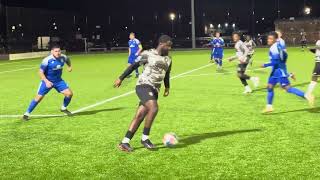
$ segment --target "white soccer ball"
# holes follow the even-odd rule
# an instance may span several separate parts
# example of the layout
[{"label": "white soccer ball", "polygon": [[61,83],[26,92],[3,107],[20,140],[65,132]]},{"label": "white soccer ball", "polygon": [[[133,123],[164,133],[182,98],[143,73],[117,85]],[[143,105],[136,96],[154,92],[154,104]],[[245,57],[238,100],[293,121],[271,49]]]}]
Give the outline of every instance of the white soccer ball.
[{"label": "white soccer ball", "polygon": [[178,144],[178,138],[176,134],[174,133],[166,133],[163,138],[163,142],[164,146],[168,147],[172,147]]}]

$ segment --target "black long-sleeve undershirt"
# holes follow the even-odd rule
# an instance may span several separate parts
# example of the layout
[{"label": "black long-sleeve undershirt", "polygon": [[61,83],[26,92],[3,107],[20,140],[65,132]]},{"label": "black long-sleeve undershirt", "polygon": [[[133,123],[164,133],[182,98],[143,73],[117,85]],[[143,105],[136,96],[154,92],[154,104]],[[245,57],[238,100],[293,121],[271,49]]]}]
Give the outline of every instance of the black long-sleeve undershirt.
[{"label": "black long-sleeve undershirt", "polygon": [[135,63],[129,66],[119,78],[121,81],[125,79],[127,77],[135,70],[139,68],[140,64],[140,62],[135,62]]},{"label": "black long-sleeve undershirt", "polygon": [[172,62],[171,62],[169,67],[166,73],[164,80],[164,84],[165,88],[170,88],[170,76],[172,64]]}]

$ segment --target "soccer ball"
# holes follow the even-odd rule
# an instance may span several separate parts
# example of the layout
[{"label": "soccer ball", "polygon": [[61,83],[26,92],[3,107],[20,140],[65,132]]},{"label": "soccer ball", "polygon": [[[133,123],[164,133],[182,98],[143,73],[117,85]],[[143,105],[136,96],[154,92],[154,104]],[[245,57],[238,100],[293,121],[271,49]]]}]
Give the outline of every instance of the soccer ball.
[{"label": "soccer ball", "polygon": [[163,138],[163,142],[164,146],[168,147],[172,147],[176,145],[177,143],[178,145],[178,138],[176,134],[174,133],[168,133],[166,134],[165,134]]}]

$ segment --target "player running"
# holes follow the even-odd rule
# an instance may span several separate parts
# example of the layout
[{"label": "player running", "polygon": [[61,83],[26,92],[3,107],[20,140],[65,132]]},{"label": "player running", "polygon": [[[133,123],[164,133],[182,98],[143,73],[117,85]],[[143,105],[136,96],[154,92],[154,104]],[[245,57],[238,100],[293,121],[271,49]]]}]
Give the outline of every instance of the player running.
[{"label": "player running", "polygon": [[[129,53],[128,62],[128,66],[130,66],[135,63],[135,61],[141,52],[142,50],[143,49],[141,44],[139,40],[135,38],[135,33],[131,32],[133,33],[130,33],[129,38],[130,39],[128,43],[129,47]],[[139,76],[139,71],[138,69],[134,70],[136,71],[136,78],[140,77]]]},{"label": "player running", "polygon": [[171,59],[168,55],[172,45],[172,41],[170,37],[166,35],[162,35],[159,39],[159,43],[156,49],[152,49],[148,51],[144,51],[135,63],[128,67],[120,77],[115,81],[114,86],[116,87],[120,87],[123,80],[129,75],[136,69],[143,64],[144,70],[137,82],[136,93],[140,100],[140,103],[136,113],[125,136],[121,142],[118,146],[120,150],[128,152],[132,152],[133,150],[130,145],[130,141],[133,137],[143,120],[145,120],[144,128],[142,137],[141,142],[144,147],[150,150],[155,149],[155,147],[149,139],[149,136],[152,124],[158,112],[158,95],[163,80],[165,87],[164,95],[165,97],[169,95],[170,81]]},{"label": "player running", "polygon": [[252,90],[248,84],[247,80],[251,80],[253,83],[255,88],[259,86],[259,78],[257,77],[251,77],[245,73],[250,59],[250,51],[247,47],[240,39],[240,33],[234,32],[232,36],[233,40],[235,43],[236,55],[227,59],[230,61],[232,61],[238,58],[239,62],[237,74],[240,80],[244,86],[245,88],[244,94],[247,94],[252,93]]},{"label": "player running", "polygon": [[[285,61],[286,62],[287,62],[288,56],[288,54],[285,40],[282,38],[282,34],[283,35],[281,31],[276,31],[277,35],[278,33],[278,37],[277,41],[279,45],[280,49],[281,48],[283,52],[283,57]],[[289,75],[291,79],[292,78],[295,82],[296,81],[296,77],[294,73],[290,73]]]},{"label": "player running", "polygon": [[255,52],[254,48],[256,47],[256,44],[252,39],[250,35],[248,35],[247,34],[246,39],[244,43],[246,45],[249,50],[248,59],[249,57],[249,63],[252,67],[253,61],[253,56]]},{"label": "player running", "polygon": [[313,106],[314,101],[314,97],[312,95],[308,95],[303,92],[300,90],[290,86],[289,75],[287,72],[286,62],[284,61],[283,54],[284,53],[279,43],[277,43],[278,35],[276,32],[273,32],[269,33],[267,41],[270,48],[269,54],[270,58],[270,63],[263,64],[262,66],[263,68],[272,67],[272,70],[269,78],[268,85],[267,90],[268,88],[267,104],[266,108],[263,111],[263,113],[268,113],[273,112],[273,106],[274,92],[274,88],[276,84],[280,83],[281,87],[285,89],[287,92],[308,100],[310,105]]},{"label": "player running", "polygon": [[212,63],[213,59],[216,64],[218,69],[221,70],[223,62],[222,63],[224,50],[223,48],[225,44],[223,39],[219,36],[221,35],[219,31],[215,32],[215,36],[211,41],[209,44],[210,44],[212,48],[211,55],[211,61]]},{"label": "player running", "polygon": [[66,63],[68,67],[67,69],[70,73],[72,70],[71,61],[66,55],[62,54],[59,46],[53,46],[51,50],[51,54],[43,60],[40,67],[39,74],[41,80],[37,95],[32,101],[29,106],[26,112],[23,116],[23,120],[28,121],[29,117],[32,112],[45,96],[53,87],[57,92],[61,93],[65,96],[63,102],[63,104],[60,111],[68,115],[73,115],[67,108],[71,101],[73,95],[72,91],[67,84],[62,78],[63,67]]},{"label": "player running", "polygon": [[316,47],[314,49],[310,49],[311,52],[315,53],[315,66],[313,71],[312,80],[308,88],[307,93],[309,95],[311,95],[313,92],[317,84],[318,79],[320,75],[320,31],[319,33],[319,39],[316,43]]},{"label": "player running", "polygon": [[307,40],[306,36],[307,36],[306,32],[302,32],[300,33],[301,37],[301,41],[300,39],[301,47],[301,49],[303,52],[306,47],[307,49]]}]

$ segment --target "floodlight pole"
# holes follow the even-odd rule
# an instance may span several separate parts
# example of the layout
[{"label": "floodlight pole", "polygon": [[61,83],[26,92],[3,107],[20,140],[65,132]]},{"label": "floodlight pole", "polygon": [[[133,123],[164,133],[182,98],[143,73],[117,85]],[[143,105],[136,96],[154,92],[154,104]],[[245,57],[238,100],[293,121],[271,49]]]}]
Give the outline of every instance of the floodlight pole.
[{"label": "floodlight pole", "polygon": [[195,4],[194,0],[191,0],[191,18],[192,34],[192,48],[194,49],[196,48],[196,44],[195,29]]},{"label": "floodlight pole", "polygon": [[7,11],[6,2],[5,4],[4,0],[0,0],[0,35],[2,39],[2,40],[0,38],[0,42],[2,41],[4,47],[4,52],[6,53],[8,52],[7,43],[7,34],[8,30],[7,23]]}]

